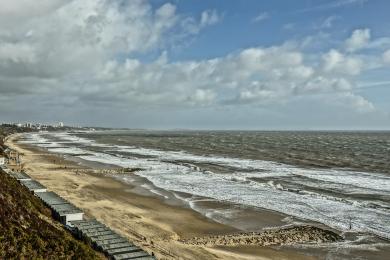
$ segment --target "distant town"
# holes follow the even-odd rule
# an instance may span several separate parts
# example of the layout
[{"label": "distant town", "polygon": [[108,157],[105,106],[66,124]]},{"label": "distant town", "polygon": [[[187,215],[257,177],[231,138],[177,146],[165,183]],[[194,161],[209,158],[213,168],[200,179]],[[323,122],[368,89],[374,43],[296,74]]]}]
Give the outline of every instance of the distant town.
[{"label": "distant town", "polygon": [[16,122],[18,123],[12,122],[14,123],[2,123],[2,125],[17,126],[15,127],[24,128],[29,128],[39,130],[44,130],[48,128],[63,128],[65,123],[61,122],[50,124],[37,123],[23,122]]},{"label": "distant town", "polygon": [[94,130],[96,129],[90,127],[76,126],[70,126],[66,125],[62,122],[50,123],[52,124],[45,123],[41,123],[21,122],[2,122],[0,125],[3,126],[14,127],[23,129],[27,129],[41,131],[63,130],[75,129],[90,130]]}]

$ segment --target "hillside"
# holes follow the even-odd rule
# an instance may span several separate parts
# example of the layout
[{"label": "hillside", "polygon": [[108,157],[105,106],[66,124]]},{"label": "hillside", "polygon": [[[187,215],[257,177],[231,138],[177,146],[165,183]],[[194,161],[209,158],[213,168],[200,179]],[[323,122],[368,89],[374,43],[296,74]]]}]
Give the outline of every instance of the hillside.
[{"label": "hillside", "polygon": [[[0,259],[99,259],[104,258],[88,246],[72,237],[72,236],[51,218],[51,212],[34,196],[24,187],[15,180],[4,173],[0,172]],[[5,129],[0,127],[0,135],[12,133],[12,129]]]},{"label": "hillside", "polygon": [[21,186],[17,181],[0,172],[0,259],[20,258],[37,259],[61,258],[62,259],[99,259],[100,257],[91,249],[86,245],[76,240],[66,231],[62,229],[60,225],[56,226],[51,220],[51,215],[49,210],[35,197],[24,187]]}]

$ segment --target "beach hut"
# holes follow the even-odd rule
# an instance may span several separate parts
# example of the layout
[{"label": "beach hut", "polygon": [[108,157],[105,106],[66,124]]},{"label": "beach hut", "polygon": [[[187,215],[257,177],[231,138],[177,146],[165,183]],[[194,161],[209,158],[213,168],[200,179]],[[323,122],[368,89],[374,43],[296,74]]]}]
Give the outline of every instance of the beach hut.
[{"label": "beach hut", "polygon": [[41,199],[52,211],[53,216],[65,225],[72,226],[72,221],[82,221],[84,215],[83,211],[67,201],[55,193],[53,192],[36,192],[35,195]]},{"label": "beach hut", "polygon": [[53,209],[53,206],[59,204],[65,204],[69,202],[67,201],[55,193],[50,191],[48,192],[38,192],[34,194],[41,199],[44,203],[46,205],[51,209]]},{"label": "beach hut", "polygon": [[76,233],[79,237],[84,239],[96,249],[100,251],[104,252],[109,259],[155,259],[155,257],[150,255],[139,247],[138,247],[131,243],[125,238],[121,236],[107,227],[102,223],[98,221],[93,219],[94,220],[84,220],[72,221],[71,223],[74,228],[74,233]]},{"label": "beach hut", "polygon": [[123,254],[113,255],[111,258],[115,260],[133,259],[138,259],[142,257],[144,259],[155,259],[154,257],[150,256],[147,252],[143,251],[136,251],[138,252],[125,253]]},{"label": "beach hut", "polygon": [[5,153],[9,161],[15,163],[19,163],[20,159],[19,157],[19,153],[17,151],[9,149],[8,150],[7,148]]},{"label": "beach hut", "polygon": [[14,172],[20,172],[22,169],[22,167],[20,163],[19,162],[11,161],[7,160],[9,161],[6,161],[6,164],[7,168]]},{"label": "beach hut", "polygon": [[68,204],[67,207],[56,208],[55,211],[58,217],[59,221],[65,225],[71,226],[71,221],[78,220],[82,220],[83,218],[84,212],[70,204]]},{"label": "beach hut", "polygon": [[9,174],[11,171],[12,170],[8,169],[9,168],[5,165],[0,165],[0,168],[2,172]]},{"label": "beach hut", "polygon": [[9,175],[14,178],[18,180],[19,181],[30,181],[32,180],[26,173],[22,172],[11,172],[13,171],[9,172]]},{"label": "beach hut", "polygon": [[40,192],[46,192],[47,190],[47,188],[38,182],[34,180],[23,180],[21,181],[22,185],[23,185],[28,188],[31,192],[35,193]]}]

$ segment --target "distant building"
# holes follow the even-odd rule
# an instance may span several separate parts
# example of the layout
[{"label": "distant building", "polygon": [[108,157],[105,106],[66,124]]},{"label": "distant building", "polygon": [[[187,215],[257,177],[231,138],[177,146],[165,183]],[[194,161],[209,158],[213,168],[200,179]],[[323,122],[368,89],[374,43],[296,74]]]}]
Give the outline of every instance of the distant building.
[{"label": "distant building", "polygon": [[58,127],[64,127],[64,123],[63,122],[59,122],[58,125]]},{"label": "distant building", "polygon": [[13,162],[8,162],[6,166],[7,166],[7,168],[14,172],[20,172],[22,171],[22,167],[21,164]]},{"label": "distant building", "polygon": [[9,149],[6,149],[5,152],[7,159],[5,162],[10,170],[15,172],[19,172],[22,170],[22,166],[20,162],[20,159],[19,154],[17,151]]}]

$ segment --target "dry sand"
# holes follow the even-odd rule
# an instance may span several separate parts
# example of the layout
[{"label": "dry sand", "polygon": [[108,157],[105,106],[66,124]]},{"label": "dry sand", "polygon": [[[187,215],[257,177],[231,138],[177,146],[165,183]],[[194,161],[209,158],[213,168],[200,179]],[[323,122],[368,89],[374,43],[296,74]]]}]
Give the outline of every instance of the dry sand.
[{"label": "dry sand", "polygon": [[223,235],[235,233],[239,230],[232,227],[215,222],[190,209],[166,204],[159,198],[138,194],[132,191],[131,185],[126,184],[109,177],[89,171],[86,167],[58,156],[30,146],[18,144],[16,141],[20,135],[13,135],[7,141],[7,145],[21,153],[21,157],[25,171],[35,179],[45,185],[48,189],[57,193],[85,211],[88,216],[98,219],[114,230],[129,238],[133,242],[149,252],[154,252],[158,259],[314,259],[296,252],[268,247],[262,247],[257,245],[228,247],[197,245],[190,245],[179,241],[196,237]]}]

